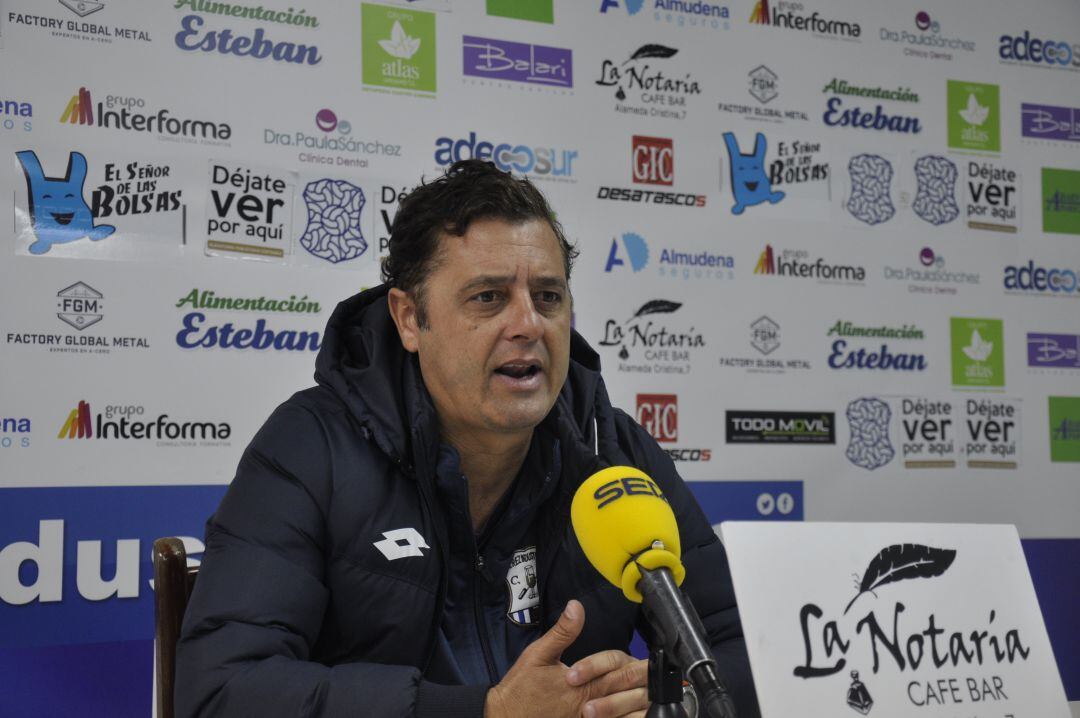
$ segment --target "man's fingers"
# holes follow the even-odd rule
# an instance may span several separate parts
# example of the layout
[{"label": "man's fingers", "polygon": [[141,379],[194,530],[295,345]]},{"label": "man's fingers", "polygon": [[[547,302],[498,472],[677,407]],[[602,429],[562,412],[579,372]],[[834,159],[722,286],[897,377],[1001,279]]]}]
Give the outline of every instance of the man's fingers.
[{"label": "man's fingers", "polygon": [[607,695],[630,690],[647,686],[648,676],[648,662],[644,660],[633,660],[597,679],[594,694]]},{"label": "man's fingers", "polygon": [[620,718],[640,712],[647,710],[648,706],[648,695],[645,686],[627,691],[618,692],[605,697],[589,701],[582,709],[582,718]]},{"label": "man's fingers", "polygon": [[617,650],[609,650],[593,654],[580,660],[570,667],[567,677],[568,683],[575,686],[584,684],[596,678],[609,673],[634,660],[632,656]]},{"label": "man's fingers", "polygon": [[550,630],[530,645],[523,654],[522,658],[528,653],[530,663],[537,665],[553,665],[559,662],[562,653],[567,648],[577,639],[584,625],[584,607],[577,600],[570,600],[557,622]]}]

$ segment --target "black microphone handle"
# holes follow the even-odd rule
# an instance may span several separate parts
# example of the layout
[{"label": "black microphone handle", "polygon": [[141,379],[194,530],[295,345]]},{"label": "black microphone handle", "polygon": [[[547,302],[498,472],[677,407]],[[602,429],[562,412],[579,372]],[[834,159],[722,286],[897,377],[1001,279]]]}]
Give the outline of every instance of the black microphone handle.
[{"label": "black microphone handle", "polygon": [[666,567],[650,570],[639,566],[642,576],[637,585],[643,596],[644,613],[655,633],[655,640],[684,672],[696,691],[700,703],[712,718],[736,718],[736,713],[726,687],[716,672],[715,659],[704,637],[706,632],[696,611],[678,588],[670,571]]},{"label": "black microphone handle", "polygon": [[[714,664],[699,664],[688,677],[698,694],[699,705],[705,706],[708,715],[714,718],[736,718],[736,711],[733,702],[722,681],[716,672]],[[700,692],[703,686],[704,693]],[[693,673],[697,673],[696,678]]]}]

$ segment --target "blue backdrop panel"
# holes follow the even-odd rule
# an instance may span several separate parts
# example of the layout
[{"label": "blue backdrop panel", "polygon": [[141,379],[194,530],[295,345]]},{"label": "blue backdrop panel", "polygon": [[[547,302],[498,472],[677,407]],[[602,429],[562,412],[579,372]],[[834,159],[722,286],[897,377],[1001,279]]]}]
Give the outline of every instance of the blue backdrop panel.
[{"label": "blue backdrop panel", "polygon": [[1080,702],[1080,612],[1076,603],[1076,596],[1080,595],[1080,539],[1029,539],[1022,542],[1029,568],[1068,700]]}]

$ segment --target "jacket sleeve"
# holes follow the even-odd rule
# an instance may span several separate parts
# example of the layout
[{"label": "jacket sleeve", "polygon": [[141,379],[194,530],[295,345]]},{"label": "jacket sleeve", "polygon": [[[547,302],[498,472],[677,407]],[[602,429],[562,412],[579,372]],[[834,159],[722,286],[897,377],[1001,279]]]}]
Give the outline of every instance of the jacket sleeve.
[{"label": "jacket sleeve", "polygon": [[761,718],[725,550],[692,493],[679,475],[671,459],[645,430],[620,411],[617,420],[621,444],[628,447],[637,465],[657,482],[672,507],[679,526],[686,577],[681,588],[700,615],[716,660],[719,675],[725,682],[735,702],[739,718]]},{"label": "jacket sleeve", "polygon": [[329,666],[311,661],[311,652],[319,633],[330,594],[323,578],[328,548],[325,521],[331,499],[333,479],[325,432],[315,415],[295,403],[285,403],[270,417],[243,455],[235,478],[206,529],[206,547],[177,648],[175,705],[177,718],[252,717],[356,718],[360,716],[475,718],[482,716],[487,687],[445,687],[425,682],[415,667],[360,662]]}]

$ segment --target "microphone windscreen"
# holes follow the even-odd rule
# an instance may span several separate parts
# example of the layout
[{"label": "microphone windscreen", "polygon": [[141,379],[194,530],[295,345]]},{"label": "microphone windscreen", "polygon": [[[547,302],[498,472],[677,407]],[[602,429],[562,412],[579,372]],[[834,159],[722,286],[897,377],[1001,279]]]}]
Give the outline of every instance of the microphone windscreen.
[{"label": "microphone windscreen", "polygon": [[613,466],[592,474],[578,489],[571,504],[571,520],[578,541],[591,564],[609,581],[621,589],[630,600],[641,603],[642,597],[637,585],[641,577],[640,568],[653,569],[665,567],[671,570],[677,584],[681,584],[685,574],[680,558],[681,550],[678,528],[673,511],[655,481],[638,469],[626,466]]}]

